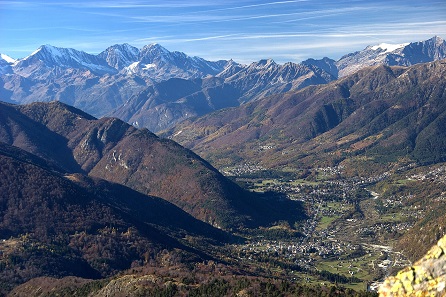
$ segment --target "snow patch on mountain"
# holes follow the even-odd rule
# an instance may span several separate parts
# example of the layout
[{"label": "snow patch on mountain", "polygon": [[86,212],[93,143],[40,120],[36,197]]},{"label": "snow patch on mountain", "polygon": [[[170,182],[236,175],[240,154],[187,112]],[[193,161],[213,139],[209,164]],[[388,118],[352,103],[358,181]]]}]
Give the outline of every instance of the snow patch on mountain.
[{"label": "snow patch on mountain", "polygon": [[135,62],[126,67],[124,69],[127,74],[133,74],[137,72],[137,68],[140,62]]},{"label": "snow patch on mountain", "polygon": [[372,50],[379,50],[383,51],[382,54],[393,52],[399,49],[401,49],[408,45],[410,43],[396,44],[380,43],[382,44],[376,45],[371,47]]},{"label": "snow patch on mountain", "polygon": [[104,60],[97,56],[73,49],[67,48],[60,48],[49,45],[44,45],[40,47],[30,55],[14,64],[14,71],[19,74],[27,76],[34,74],[33,73],[37,75],[45,73],[50,73],[57,68],[74,69],[89,70],[98,74],[113,74],[117,72],[114,68],[110,67]]},{"label": "snow patch on mountain", "polygon": [[12,64],[16,62],[16,60],[12,58],[5,54],[0,54],[0,58],[7,62],[7,63]]},{"label": "snow patch on mountain", "polygon": [[0,74],[2,75],[7,74],[11,74],[12,72],[12,67],[11,67],[16,61],[16,60],[4,54],[0,54]]},{"label": "snow patch on mountain", "polygon": [[382,43],[378,45],[366,47],[364,50],[345,55],[335,63],[339,71],[339,77],[345,76],[353,73],[367,66],[382,65],[386,65],[393,66],[397,65],[404,66],[408,66],[420,63],[428,62],[446,58],[446,44],[444,40],[436,36],[426,41],[419,42],[395,44]]},{"label": "snow patch on mountain", "polygon": [[145,66],[141,69],[146,70],[154,68],[157,68],[156,64],[152,64],[154,63],[150,64],[145,64]]}]

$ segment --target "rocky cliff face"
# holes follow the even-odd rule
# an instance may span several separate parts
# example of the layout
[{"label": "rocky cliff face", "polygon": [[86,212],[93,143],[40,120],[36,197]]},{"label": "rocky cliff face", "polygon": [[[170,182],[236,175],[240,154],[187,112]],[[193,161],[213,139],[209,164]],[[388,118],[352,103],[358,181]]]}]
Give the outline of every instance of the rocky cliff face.
[{"label": "rocky cliff face", "polygon": [[390,296],[394,297],[401,296],[446,296],[446,236],[438,241],[437,245],[433,246],[423,258],[416,262],[413,266],[405,268],[395,276],[387,278],[379,289],[380,297],[385,297]]}]

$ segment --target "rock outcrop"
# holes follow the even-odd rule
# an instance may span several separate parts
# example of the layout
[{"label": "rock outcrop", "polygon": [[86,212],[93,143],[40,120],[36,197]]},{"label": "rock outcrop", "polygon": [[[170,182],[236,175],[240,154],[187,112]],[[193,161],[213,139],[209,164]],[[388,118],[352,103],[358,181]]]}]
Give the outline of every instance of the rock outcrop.
[{"label": "rock outcrop", "polygon": [[381,286],[379,290],[380,297],[390,296],[394,297],[399,296],[446,296],[446,236],[438,241],[437,245],[433,246],[424,257],[413,265],[402,270],[396,276],[388,277]]}]

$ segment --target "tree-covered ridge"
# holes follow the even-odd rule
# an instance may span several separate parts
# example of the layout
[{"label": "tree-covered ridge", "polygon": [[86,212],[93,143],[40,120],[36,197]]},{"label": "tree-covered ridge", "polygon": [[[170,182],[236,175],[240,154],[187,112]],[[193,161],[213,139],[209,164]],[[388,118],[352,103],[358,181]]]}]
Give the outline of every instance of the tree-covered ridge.
[{"label": "tree-covered ridge", "polygon": [[175,262],[188,261],[187,259],[212,258],[204,252],[206,243],[220,244],[231,241],[230,236],[192,217],[173,205],[159,198],[147,196],[123,186],[77,174],[66,174],[55,171],[43,160],[37,157],[32,158],[25,152],[2,144],[0,152],[0,230],[1,239],[0,280],[5,291],[22,282],[38,276],[50,276],[59,277],[72,275],[87,278],[97,278],[113,275],[134,265],[142,265],[151,262],[155,263],[167,255]]},{"label": "tree-covered ridge", "polygon": [[[115,118],[96,119],[74,108],[58,102],[36,103],[19,106],[0,104],[1,121],[0,132],[0,141],[19,147],[44,159],[68,172],[85,174],[124,185],[145,194],[160,197],[173,203],[198,219],[221,228],[234,228],[272,223],[268,214],[271,205],[276,203],[274,199],[258,199],[225,177],[199,156],[170,140],[162,139],[145,129],[137,129]],[[294,203],[293,209],[300,209],[298,203]],[[295,216],[302,217],[302,213],[298,211]],[[259,202],[254,204],[254,200]]]},{"label": "tree-covered ridge", "polygon": [[377,296],[376,293],[362,291],[360,292],[334,285],[320,285],[311,287],[295,282],[259,276],[242,276],[240,271],[236,271],[224,265],[209,261],[210,262],[197,264],[192,268],[181,265],[167,265],[159,268],[147,267],[132,270],[124,275],[97,281],[69,278],[56,279],[50,278],[41,278],[32,280],[23,285],[16,288],[11,294],[34,296],[35,288],[40,288],[43,295],[51,293],[60,296],[92,296],[96,297],[111,296],[154,296],[165,297],[194,296],[198,297],[225,296],[265,296],[290,297],[294,296],[305,297],[315,296],[332,297],[344,296],[349,297],[356,297]]}]

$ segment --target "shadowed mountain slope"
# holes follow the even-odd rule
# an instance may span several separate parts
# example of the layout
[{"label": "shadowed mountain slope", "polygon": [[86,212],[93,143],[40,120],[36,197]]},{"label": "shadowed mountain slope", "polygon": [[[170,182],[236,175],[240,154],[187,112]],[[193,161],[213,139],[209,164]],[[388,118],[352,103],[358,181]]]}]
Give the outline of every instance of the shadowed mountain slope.
[{"label": "shadowed mountain slope", "polygon": [[[265,224],[280,219],[281,204],[272,199],[261,198],[244,190],[222,175],[205,161],[190,151],[170,140],[161,139],[144,128],[139,130],[115,118],[96,119],[74,108],[58,102],[38,103],[19,106],[0,104],[0,111],[8,121],[1,126],[3,131],[1,141],[18,146],[48,160],[72,173],[83,173],[127,186],[144,194],[157,196],[173,203],[198,219],[223,228],[229,228]],[[294,203],[297,211],[288,215],[298,218],[303,216],[298,204]],[[33,130],[41,131],[42,136],[36,137]],[[274,212],[270,210],[271,205],[276,205]],[[26,136],[24,141],[20,141],[22,135]],[[55,141],[47,142],[48,137]],[[17,131],[11,134],[7,131]]]},{"label": "shadowed mountain slope", "polygon": [[[132,263],[139,265],[157,260],[167,253],[179,254],[175,257],[210,258],[203,250],[206,242],[219,243],[228,242],[230,238],[227,234],[196,219],[170,203],[162,199],[145,195],[120,185],[78,174],[69,174],[48,164],[45,160],[15,147],[0,142],[0,233],[2,257],[0,259],[0,280],[2,291],[31,278],[44,275],[58,277],[72,275],[88,278],[95,278],[107,276],[131,267]],[[186,237],[197,241],[187,242]]]}]

